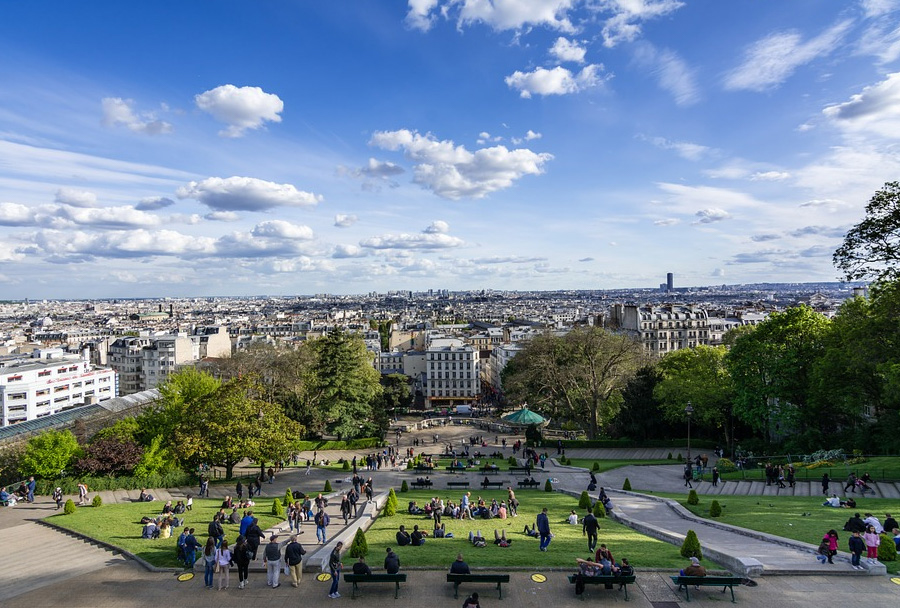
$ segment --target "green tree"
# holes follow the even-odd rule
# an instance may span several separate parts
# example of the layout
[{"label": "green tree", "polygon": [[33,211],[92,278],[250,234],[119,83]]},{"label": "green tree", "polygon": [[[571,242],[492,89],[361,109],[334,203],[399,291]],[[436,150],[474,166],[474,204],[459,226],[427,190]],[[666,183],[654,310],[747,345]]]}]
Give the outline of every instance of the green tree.
[{"label": "green tree", "polygon": [[386,517],[391,517],[395,515],[397,511],[398,507],[398,500],[393,488],[390,489],[382,511],[382,515]]},{"label": "green tree", "polygon": [[686,558],[695,557],[702,560],[702,551],[700,543],[695,531],[689,529],[684,540],[680,551],[681,555]]},{"label": "green tree", "polygon": [[57,431],[49,430],[29,439],[19,463],[21,474],[25,476],[33,476],[50,479],[57,478],[70,464],[80,451],[80,447],[74,435],[68,430]]},{"label": "green tree", "polygon": [[140,425],[137,419],[133,416],[129,416],[118,420],[112,425],[102,429],[95,434],[91,439],[96,442],[99,439],[112,437],[120,441],[136,441],[142,435]]},{"label": "green tree", "polygon": [[654,390],[662,377],[656,366],[647,364],[643,366],[631,377],[622,391],[622,405],[614,420],[614,431],[617,436],[630,438],[643,441],[669,437],[671,433],[671,426],[662,415],[659,401],[654,397]]},{"label": "green tree", "polygon": [[170,375],[160,387],[160,401],[137,417],[139,432],[135,438],[143,445],[149,445],[154,437],[162,437],[164,447],[176,448],[175,441],[176,431],[184,419],[188,418],[190,409],[220,388],[221,382],[209,374],[192,367],[187,367]]},{"label": "green tree", "polygon": [[172,464],[170,452],[163,445],[162,437],[156,436],[151,440],[150,445],[144,449],[141,458],[133,470],[133,476],[140,478],[145,478],[165,470],[171,468]]},{"label": "green tree", "polygon": [[365,534],[361,528],[358,528],[351,543],[349,550],[349,555],[354,558],[365,557],[369,552]]},{"label": "green tree", "polygon": [[700,345],[694,348],[677,350],[664,356],[657,366],[661,378],[654,390],[654,397],[659,401],[665,419],[672,423],[683,423],[685,419],[685,407],[689,401],[693,409],[692,421],[702,428],[715,429],[724,434],[727,445],[732,446],[731,414],[734,391],[731,375],[725,363],[726,348]]},{"label": "green tree", "polygon": [[866,207],[866,217],[847,232],[841,245],[833,255],[833,263],[847,280],[873,279],[892,280],[900,277],[900,208],[900,183],[895,181],[887,183],[873,195]]},{"label": "green tree", "polygon": [[118,475],[132,472],[143,456],[143,449],[133,440],[121,440],[113,436],[96,439],[89,444],[84,450],[84,455],[78,459],[75,466],[81,472],[94,475]]},{"label": "green tree", "polygon": [[591,505],[591,500],[587,491],[583,491],[580,496],[578,506],[579,510],[589,509]]},{"label": "green tree", "polygon": [[597,437],[603,425],[610,421],[621,405],[621,391],[640,366],[645,357],[642,347],[629,336],[609,332],[597,327],[579,327],[561,336],[549,333],[534,338],[502,371],[503,386],[510,400],[540,405],[540,410],[559,418],[586,422],[588,437]]}]

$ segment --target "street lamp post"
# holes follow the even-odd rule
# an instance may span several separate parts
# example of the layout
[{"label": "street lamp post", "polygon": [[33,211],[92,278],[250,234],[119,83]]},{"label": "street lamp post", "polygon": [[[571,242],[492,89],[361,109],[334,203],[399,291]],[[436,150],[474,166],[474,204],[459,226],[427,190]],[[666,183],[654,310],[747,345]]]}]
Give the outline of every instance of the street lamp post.
[{"label": "street lamp post", "polygon": [[691,419],[694,409],[689,401],[684,411],[687,417],[687,460],[689,464],[691,461],[690,433],[691,423]]}]

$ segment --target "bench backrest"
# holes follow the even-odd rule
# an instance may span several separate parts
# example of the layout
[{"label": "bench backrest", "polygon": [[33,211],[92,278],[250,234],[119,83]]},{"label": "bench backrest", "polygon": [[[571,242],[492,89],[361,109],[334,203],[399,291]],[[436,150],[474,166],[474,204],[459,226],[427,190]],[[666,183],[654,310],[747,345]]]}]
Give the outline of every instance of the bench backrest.
[{"label": "bench backrest", "polygon": [[389,574],[385,573],[374,573],[369,575],[361,574],[348,574],[343,575],[346,582],[364,582],[368,581],[377,582],[406,582],[407,577],[406,573]]},{"label": "bench backrest", "polygon": [[510,578],[510,574],[461,574],[447,573],[447,582],[473,582],[477,581],[490,582],[509,582]]},{"label": "bench backrest", "polygon": [[704,585],[716,586],[721,585],[728,585],[739,584],[743,581],[743,577],[714,577],[710,576],[704,577],[676,576],[671,576],[672,580],[677,584]]},{"label": "bench backrest", "polygon": [[[597,583],[620,584],[631,584],[635,583],[636,575],[624,576],[598,575],[596,576],[587,576],[583,577],[585,581],[596,581]],[[577,575],[569,575],[569,579],[571,583],[574,583]]]}]

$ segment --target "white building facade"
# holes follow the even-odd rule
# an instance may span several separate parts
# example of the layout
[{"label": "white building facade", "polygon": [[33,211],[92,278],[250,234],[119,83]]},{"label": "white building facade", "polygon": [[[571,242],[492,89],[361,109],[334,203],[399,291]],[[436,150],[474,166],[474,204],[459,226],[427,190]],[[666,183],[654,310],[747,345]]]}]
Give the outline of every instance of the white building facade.
[{"label": "white building facade", "polygon": [[471,405],[477,402],[481,395],[479,353],[472,345],[465,344],[461,339],[451,338],[433,338],[425,350],[426,380],[424,391],[427,406],[438,409],[448,409],[460,405]]}]

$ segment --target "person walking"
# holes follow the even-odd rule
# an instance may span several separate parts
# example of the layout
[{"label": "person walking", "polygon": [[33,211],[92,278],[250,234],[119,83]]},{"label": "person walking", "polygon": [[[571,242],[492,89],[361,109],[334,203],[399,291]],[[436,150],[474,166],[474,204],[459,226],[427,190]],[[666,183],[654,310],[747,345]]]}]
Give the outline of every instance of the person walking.
[{"label": "person walking", "polygon": [[822,492],[827,497],[830,483],[830,479],[828,473],[824,473],[821,482]]},{"label": "person walking", "polygon": [[316,514],[314,519],[316,527],[316,534],[317,538],[321,544],[325,544],[327,537],[327,527],[330,522],[330,518],[321,507]]},{"label": "person walking", "polygon": [[692,471],[692,467],[689,462],[684,468],[683,476],[684,480],[684,486],[693,489],[692,482],[692,478],[693,474]]},{"label": "person walking", "polygon": [[598,541],[599,522],[590,509],[588,509],[586,515],[583,519],[583,535],[587,536],[589,552],[593,553]]},{"label": "person walking", "polygon": [[232,552],[232,558],[237,567],[239,582],[238,589],[244,589],[248,583],[249,566],[253,552],[246,540],[243,536],[238,536],[236,543]]},{"label": "person walking", "polygon": [[[228,541],[224,539],[216,552],[216,563],[219,573],[218,590],[227,589],[230,581],[230,567],[233,562],[232,552],[229,548]],[[224,579],[224,588],[223,586]]]},{"label": "person walking", "polygon": [[267,585],[274,589],[280,586],[279,581],[281,562],[281,551],[278,542],[278,536],[273,534],[270,538],[270,542],[266,546],[264,554],[264,563],[267,573]]},{"label": "person walking", "polygon": [[27,487],[27,502],[34,503],[34,495],[36,488],[36,482],[34,477],[30,476],[28,480]]},{"label": "person walking", "polygon": [[88,487],[84,482],[77,483],[79,494],[79,505],[84,505],[87,499]]},{"label": "person walking", "polygon": [[236,495],[238,499],[238,501],[242,501],[243,497],[243,492],[244,488],[242,482],[239,480],[236,485]]},{"label": "person walking", "polygon": [[329,594],[330,598],[335,599],[340,597],[338,590],[340,577],[343,566],[341,562],[341,550],[343,546],[343,542],[338,542],[336,545],[329,558],[329,571],[332,578],[332,582]]},{"label": "person walking", "polygon": [[340,508],[340,512],[343,518],[346,526],[352,509],[350,502],[346,494],[342,496]]},{"label": "person walking", "polygon": [[720,476],[718,469],[714,466],[712,470],[712,485],[713,487],[717,487]]},{"label": "person walking", "polygon": [[302,556],[307,552],[297,540],[298,536],[295,534],[290,537],[290,542],[286,547],[284,557],[288,566],[292,581],[291,585],[294,587],[299,587],[302,580]]},{"label": "person walking", "polygon": [[258,525],[258,519],[254,517],[251,523],[246,529],[245,536],[248,544],[252,552],[252,560],[256,560],[259,547],[264,536],[264,533]]},{"label": "person walking", "polygon": [[215,538],[209,537],[203,550],[204,564],[205,568],[204,577],[204,582],[207,589],[212,589],[214,577],[216,558],[216,549]]},{"label": "person walking", "polygon": [[536,519],[536,524],[540,537],[540,551],[546,552],[551,541],[552,536],[546,507],[544,507]]}]

